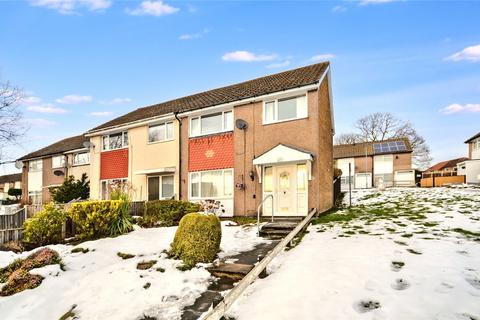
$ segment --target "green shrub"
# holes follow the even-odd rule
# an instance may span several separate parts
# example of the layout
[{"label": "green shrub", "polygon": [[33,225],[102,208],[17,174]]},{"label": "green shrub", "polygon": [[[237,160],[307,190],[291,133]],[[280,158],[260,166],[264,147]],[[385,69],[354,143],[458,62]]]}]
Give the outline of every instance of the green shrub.
[{"label": "green shrub", "polygon": [[118,214],[110,224],[110,235],[115,236],[127,233],[133,231],[133,227],[132,218],[129,211],[130,209],[130,204],[129,200],[125,200],[125,199],[119,198],[120,202]]},{"label": "green shrub", "polygon": [[198,204],[185,201],[171,200],[157,200],[155,201],[149,201],[145,203],[145,212],[143,217],[138,222],[140,226],[145,227],[170,226],[178,225],[180,221],[185,215],[193,212],[197,212],[201,210],[201,206]]},{"label": "green shrub", "polygon": [[183,260],[184,264],[188,266],[193,266],[198,262],[208,263],[213,261],[220,247],[221,237],[221,226],[219,218],[212,214],[194,213],[189,213],[182,218],[174,238],[171,248],[170,255],[174,258]]},{"label": "green shrub", "polygon": [[90,201],[75,203],[72,204],[68,214],[74,222],[76,230],[76,236],[80,239],[96,239],[106,237],[112,235],[112,227],[125,213],[125,201],[119,200],[104,200],[100,201]]},{"label": "green shrub", "polygon": [[86,173],[83,173],[81,179],[75,180],[75,176],[70,176],[65,178],[64,182],[60,186],[56,187],[50,187],[49,190],[53,201],[59,203],[67,203],[75,199],[89,199],[90,189],[88,178]]},{"label": "green shrub", "polygon": [[43,246],[49,244],[59,243],[63,240],[62,235],[62,231],[63,225],[66,220],[66,215],[64,211],[52,203],[49,203],[44,206],[43,210],[38,213],[33,217],[26,220],[24,224],[24,243],[32,247]]}]

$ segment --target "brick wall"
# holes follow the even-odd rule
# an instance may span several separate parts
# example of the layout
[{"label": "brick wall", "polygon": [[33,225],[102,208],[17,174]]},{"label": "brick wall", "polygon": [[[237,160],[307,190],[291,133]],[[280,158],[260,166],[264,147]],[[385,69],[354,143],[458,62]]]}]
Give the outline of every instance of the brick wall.
[{"label": "brick wall", "polygon": [[226,134],[221,134],[204,137],[190,139],[188,143],[189,144],[188,151],[189,155],[188,160],[188,168],[189,172],[196,171],[211,170],[228,168],[232,168],[234,165],[233,133],[224,133]]},{"label": "brick wall", "polygon": [[117,150],[102,152],[100,162],[100,179],[103,180],[121,178],[128,178],[128,148]]}]

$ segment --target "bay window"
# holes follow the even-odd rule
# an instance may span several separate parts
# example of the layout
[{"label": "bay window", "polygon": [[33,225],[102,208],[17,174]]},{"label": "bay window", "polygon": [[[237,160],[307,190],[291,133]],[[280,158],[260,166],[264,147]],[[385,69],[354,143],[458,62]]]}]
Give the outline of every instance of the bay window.
[{"label": "bay window", "polygon": [[174,175],[166,175],[164,176],[156,176],[148,177],[148,201],[163,199],[169,199],[174,197]]},{"label": "bay window", "polygon": [[106,151],[110,150],[114,150],[124,148],[128,146],[128,133],[129,132],[126,131],[118,133],[103,136],[102,143],[102,150]]},{"label": "bay window", "polygon": [[223,169],[221,170],[215,170],[196,172],[190,173],[190,198],[228,198],[233,196],[233,169]]},{"label": "bay window", "polygon": [[78,153],[74,153],[73,158],[73,165],[82,165],[89,164],[90,162],[90,153],[88,152],[80,152]]},{"label": "bay window", "polygon": [[160,124],[154,125],[149,126],[148,131],[148,141],[149,143],[165,141],[172,140],[174,135],[173,130],[174,132],[173,122],[168,122]]},{"label": "bay window", "polygon": [[305,94],[300,96],[278,99],[270,101],[266,101],[264,104],[263,119],[264,124],[279,122],[289,120],[306,118],[308,114],[307,98]]},{"label": "bay window", "polygon": [[53,156],[52,159],[52,168],[63,168],[65,165],[65,157],[62,155],[58,156]]},{"label": "bay window", "polygon": [[230,109],[230,111],[219,112],[190,118],[190,136],[197,136],[210,134],[229,131],[233,131],[233,113]]}]

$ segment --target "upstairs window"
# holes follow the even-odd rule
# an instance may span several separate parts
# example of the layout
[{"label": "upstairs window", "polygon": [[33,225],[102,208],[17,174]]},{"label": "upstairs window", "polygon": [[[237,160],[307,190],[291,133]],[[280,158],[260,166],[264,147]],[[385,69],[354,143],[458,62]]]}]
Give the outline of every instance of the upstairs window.
[{"label": "upstairs window", "polygon": [[52,159],[52,168],[63,168],[65,165],[65,157],[62,155],[58,156],[53,156]]},{"label": "upstairs window", "polygon": [[225,111],[206,115],[204,115],[191,118],[190,123],[190,136],[198,136],[216,133],[229,131],[233,130],[233,111]]},{"label": "upstairs window", "polygon": [[43,162],[40,158],[40,160],[36,160],[32,161],[29,162],[29,171],[32,172],[41,171],[43,167]]},{"label": "upstairs window", "polygon": [[103,136],[102,146],[102,150],[106,151],[110,150],[114,150],[123,148],[128,147],[128,131]]},{"label": "upstairs window", "polygon": [[279,99],[264,102],[264,110],[263,114],[264,124],[272,123],[290,120],[305,118],[308,116],[307,105],[307,100],[306,95],[301,96]]},{"label": "upstairs window", "polygon": [[82,165],[89,164],[90,162],[90,153],[88,152],[81,152],[79,153],[75,153],[73,156],[73,165]]},{"label": "upstairs window", "polygon": [[173,122],[166,122],[168,123],[164,123],[150,126],[148,129],[148,142],[151,143],[164,141],[173,140],[174,135]]},{"label": "upstairs window", "polygon": [[480,138],[477,138],[477,139],[473,141],[473,149],[476,150],[480,150]]}]

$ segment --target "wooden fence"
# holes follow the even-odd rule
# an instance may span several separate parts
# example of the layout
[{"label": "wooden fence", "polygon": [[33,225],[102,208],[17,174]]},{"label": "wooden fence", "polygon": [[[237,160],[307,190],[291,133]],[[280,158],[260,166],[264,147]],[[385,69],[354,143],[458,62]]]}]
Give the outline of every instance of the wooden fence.
[{"label": "wooden fence", "polygon": [[27,217],[27,213],[26,208],[22,208],[12,213],[0,215],[0,244],[6,243],[10,241],[19,241],[23,239],[23,224]]},{"label": "wooden fence", "polygon": [[421,187],[440,187],[445,185],[466,183],[465,182],[465,176],[463,175],[460,175],[456,176],[446,176],[434,177],[422,178],[421,181]]}]

